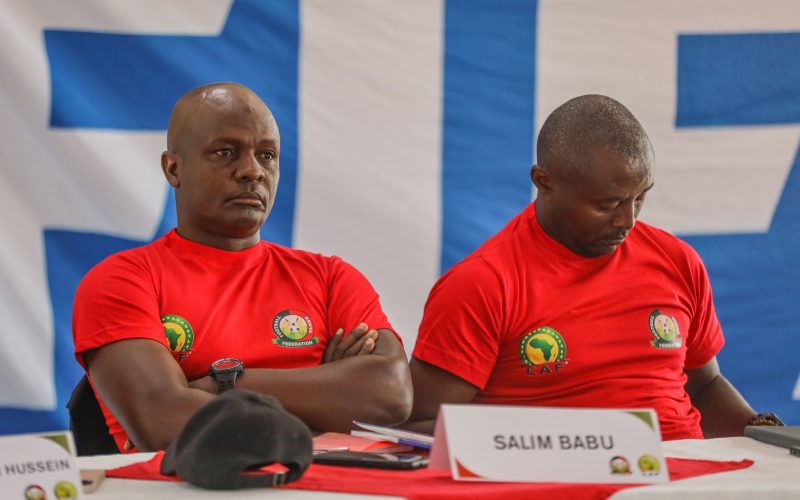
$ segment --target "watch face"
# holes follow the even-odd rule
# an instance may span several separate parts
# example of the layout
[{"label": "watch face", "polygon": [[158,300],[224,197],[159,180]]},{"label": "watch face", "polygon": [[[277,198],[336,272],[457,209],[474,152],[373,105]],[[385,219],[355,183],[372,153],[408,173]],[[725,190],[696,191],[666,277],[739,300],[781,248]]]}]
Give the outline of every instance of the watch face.
[{"label": "watch face", "polygon": [[240,360],[233,358],[226,358],[214,362],[212,365],[213,369],[217,371],[224,371],[237,369],[243,366]]}]

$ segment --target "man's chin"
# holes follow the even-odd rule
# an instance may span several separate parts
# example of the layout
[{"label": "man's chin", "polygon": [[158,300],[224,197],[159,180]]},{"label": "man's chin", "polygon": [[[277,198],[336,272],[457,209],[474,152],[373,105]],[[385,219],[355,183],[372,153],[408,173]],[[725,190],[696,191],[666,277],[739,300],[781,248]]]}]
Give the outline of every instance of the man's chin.
[{"label": "man's chin", "polygon": [[239,239],[240,238],[247,238],[259,232],[266,221],[267,218],[263,211],[256,213],[252,213],[251,216],[241,216],[232,221],[224,225],[225,230],[219,231],[227,237]]},{"label": "man's chin", "polygon": [[576,252],[580,255],[587,258],[597,258],[613,254],[621,244],[622,241],[618,242],[598,242],[583,248],[581,252]]},{"label": "man's chin", "polygon": [[615,252],[622,243],[621,241],[617,243],[612,243],[604,242],[600,244],[595,247],[596,254],[595,257],[599,257],[609,255]]}]

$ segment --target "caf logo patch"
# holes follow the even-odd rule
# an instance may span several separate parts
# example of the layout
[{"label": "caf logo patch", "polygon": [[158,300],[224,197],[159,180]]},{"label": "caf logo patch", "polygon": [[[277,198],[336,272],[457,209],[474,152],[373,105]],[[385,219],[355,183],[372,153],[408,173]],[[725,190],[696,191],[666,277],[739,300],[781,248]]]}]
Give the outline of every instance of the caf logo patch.
[{"label": "caf logo patch", "polygon": [[168,314],[160,317],[170,349],[174,353],[180,353],[179,361],[190,353],[194,339],[194,334],[191,325],[183,318],[177,315],[172,314]]},{"label": "caf logo patch", "polygon": [[529,375],[556,373],[567,364],[565,341],[557,331],[547,326],[543,326],[526,334],[521,340],[519,346],[519,355]]},{"label": "caf logo patch", "polygon": [[318,343],[318,338],[314,337],[314,327],[311,318],[303,311],[296,309],[288,309],[278,313],[273,320],[272,328],[277,337],[272,343],[286,347],[301,347],[310,346]]},{"label": "caf logo patch", "polygon": [[649,343],[656,348],[668,349],[679,348],[682,344],[682,339],[680,335],[678,323],[674,317],[661,313],[657,308],[651,312],[649,319],[649,328],[654,339]]},{"label": "caf logo patch", "polygon": [[649,476],[654,475],[658,475],[660,471],[660,465],[659,461],[655,457],[651,455],[646,454],[641,456],[638,460],[638,466],[643,475]]}]

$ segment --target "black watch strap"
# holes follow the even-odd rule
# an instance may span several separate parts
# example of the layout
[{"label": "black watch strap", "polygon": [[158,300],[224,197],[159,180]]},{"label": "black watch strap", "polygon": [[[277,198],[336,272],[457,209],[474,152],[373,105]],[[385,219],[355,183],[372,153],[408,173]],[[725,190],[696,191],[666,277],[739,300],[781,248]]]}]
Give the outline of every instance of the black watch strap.
[{"label": "black watch strap", "polygon": [[215,379],[217,383],[218,390],[220,393],[235,387],[236,379],[239,373],[235,372],[229,372],[231,373],[226,373],[215,376]]},{"label": "black watch strap", "polygon": [[223,358],[212,363],[209,368],[209,373],[216,382],[219,393],[235,388],[237,377],[244,372],[244,365],[242,361],[236,358]]}]

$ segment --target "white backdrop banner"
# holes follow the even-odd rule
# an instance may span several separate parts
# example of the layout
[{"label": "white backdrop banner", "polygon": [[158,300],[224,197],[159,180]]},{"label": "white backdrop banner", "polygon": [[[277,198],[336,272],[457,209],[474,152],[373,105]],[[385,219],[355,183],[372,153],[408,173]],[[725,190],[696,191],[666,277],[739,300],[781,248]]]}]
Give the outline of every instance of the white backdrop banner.
[{"label": "white backdrop banner", "polygon": [[67,427],[66,400],[82,373],[72,354],[71,309],[75,288],[86,271],[110,253],[148,243],[175,225],[172,198],[158,166],[171,104],[189,88],[212,81],[238,81],[256,90],[272,108],[283,135],[279,197],[262,236],[278,243],[343,257],[361,270],[378,290],[391,320],[412,350],[426,294],[438,276],[498,229],[533,198],[528,172],[534,158],[535,133],[555,106],[581,93],[603,93],[621,100],[643,122],[657,151],[657,181],[641,218],[683,236],[706,260],[728,343],[719,357],[724,372],[759,410],[775,411],[800,425],[800,358],[794,309],[800,302],[800,3],[790,0],[608,0],[589,2],[578,0],[271,0],[9,0],[0,5],[1,127],[7,144],[0,160],[0,377],[0,434],[41,431]]}]

